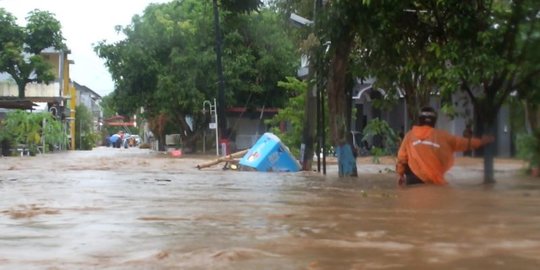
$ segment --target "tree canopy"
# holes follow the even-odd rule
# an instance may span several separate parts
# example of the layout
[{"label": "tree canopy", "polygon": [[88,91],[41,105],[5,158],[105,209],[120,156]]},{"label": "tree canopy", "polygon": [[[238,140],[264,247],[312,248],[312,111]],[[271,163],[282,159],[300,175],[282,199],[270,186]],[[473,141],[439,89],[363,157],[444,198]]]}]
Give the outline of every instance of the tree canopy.
[{"label": "tree canopy", "polygon": [[44,50],[51,47],[58,50],[65,49],[64,40],[62,36],[60,22],[55,18],[53,14],[47,11],[34,10],[28,13],[26,27],[21,27],[16,24],[16,18],[10,13],[3,8],[0,8],[0,72],[5,72],[11,75],[18,87],[18,92],[19,98],[25,98],[25,86],[30,82],[45,83],[55,80],[52,67],[43,57],[40,53]]},{"label": "tree canopy", "polygon": [[[258,0],[234,1],[223,1],[221,16],[223,36],[223,58],[226,87],[226,103],[231,106],[282,106],[288,99],[277,86],[277,82],[294,73],[297,59],[292,40],[303,40],[302,48],[312,56],[319,79],[310,83],[320,83],[328,100],[330,134],[334,145],[340,145],[349,137],[352,84],[356,78],[376,78],[375,87],[384,88],[388,99],[395,98],[401,94],[409,107],[409,118],[415,120],[417,110],[430,102],[431,97],[437,96],[445,109],[457,105],[452,94],[462,91],[468,97],[474,108],[478,132],[491,132],[499,110],[510,94],[517,90],[523,96],[531,96],[540,70],[538,48],[540,37],[538,29],[540,2],[532,0],[505,1],[499,0],[460,1],[409,0],[371,1],[344,0],[340,1],[272,0],[272,8],[262,8]],[[127,38],[115,44],[100,43],[95,50],[105,59],[116,83],[114,98],[120,110],[131,111],[143,106],[147,113],[154,116],[165,113],[182,124],[182,133],[192,132],[184,120],[188,114],[196,118],[202,101],[216,96],[218,77],[213,71],[215,66],[214,40],[211,8],[208,1],[185,0],[149,6],[142,16],[135,16],[131,25],[120,28]],[[298,30],[299,36],[291,36],[290,28],[283,25],[290,12],[296,12],[315,21],[315,28]],[[487,181],[491,178],[489,171],[491,155],[489,151],[486,155]]]},{"label": "tree canopy", "polygon": [[[147,7],[142,16],[134,16],[130,25],[118,28],[126,35],[125,39],[113,44],[102,41],[95,48],[97,54],[105,60],[116,86],[113,97],[120,114],[132,113],[142,106],[148,118],[169,119],[175,123],[175,131],[189,138],[195,136],[196,131],[203,125],[205,116],[201,113],[203,101],[217,97],[217,75],[214,71],[216,64],[212,18],[212,10],[209,1],[184,0],[171,2],[166,4],[153,4]],[[282,106],[285,100],[278,90],[277,82],[294,72],[297,59],[294,48],[284,33],[276,14],[263,8],[259,13],[233,13],[227,10],[220,12],[223,18],[223,60],[227,89],[225,96],[227,105],[247,107],[264,106]],[[192,117],[193,121],[188,121],[186,117]]]},{"label": "tree canopy", "polygon": [[258,10],[263,4],[261,0],[220,0],[221,4],[222,4],[223,8],[234,13],[249,13],[249,12]]},{"label": "tree canopy", "polygon": [[[343,142],[348,132],[346,108],[350,98],[351,81],[355,78],[376,78],[375,87],[384,88],[389,100],[403,94],[409,109],[409,117],[414,121],[418,108],[428,104],[432,96],[439,96],[444,109],[457,105],[452,99],[453,93],[464,91],[474,107],[477,131],[490,133],[501,107],[512,92],[526,87],[539,73],[538,49],[539,6],[540,2],[532,0],[506,1],[500,0],[456,1],[411,0],[369,1],[343,0],[339,1],[315,1],[325,6],[313,12],[316,22],[315,36],[318,41],[314,54],[322,54],[323,60],[317,64],[317,69],[326,78],[331,135],[335,144]],[[313,1],[305,0],[286,1],[274,0],[281,11],[309,13],[309,3],[313,8]],[[493,155],[488,152],[486,156],[486,181],[490,180],[489,170]]]}]

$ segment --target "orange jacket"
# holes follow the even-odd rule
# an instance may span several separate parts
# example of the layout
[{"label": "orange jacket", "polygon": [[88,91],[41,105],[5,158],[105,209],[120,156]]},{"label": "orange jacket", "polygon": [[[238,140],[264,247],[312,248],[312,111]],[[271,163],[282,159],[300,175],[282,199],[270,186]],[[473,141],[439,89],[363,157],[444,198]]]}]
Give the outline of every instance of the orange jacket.
[{"label": "orange jacket", "polygon": [[443,184],[447,183],[444,178],[444,174],[452,167],[454,160],[454,152],[464,151],[479,148],[482,144],[482,140],[475,138],[467,138],[455,136],[445,131],[436,129],[429,126],[413,126],[412,130],[406,134],[401,144],[398,154],[398,161],[396,166],[396,170],[399,175],[405,174],[405,167],[407,164],[414,174],[426,183]]}]

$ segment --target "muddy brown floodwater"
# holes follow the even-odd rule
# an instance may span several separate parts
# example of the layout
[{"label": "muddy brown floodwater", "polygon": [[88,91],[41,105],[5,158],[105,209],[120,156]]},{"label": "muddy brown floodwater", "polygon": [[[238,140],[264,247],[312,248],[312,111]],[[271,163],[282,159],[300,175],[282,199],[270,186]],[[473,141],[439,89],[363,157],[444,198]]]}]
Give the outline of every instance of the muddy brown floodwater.
[{"label": "muddy brown floodwater", "polygon": [[270,173],[223,171],[220,165],[197,171],[196,165],[209,158],[200,156],[176,158],[142,149],[97,148],[91,151],[75,151],[28,157],[0,158],[0,269],[307,269],[540,269],[540,179],[521,175],[522,163],[509,160],[498,161],[496,165],[496,184],[488,186],[482,184],[481,160],[461,160],[448,175],[449,185],[396,188],[392,164],[374,165],[365,160],[359,160],[359,177],[338,179],[335,165],[329,165],[327,177],[311,172],[289,173]]}]

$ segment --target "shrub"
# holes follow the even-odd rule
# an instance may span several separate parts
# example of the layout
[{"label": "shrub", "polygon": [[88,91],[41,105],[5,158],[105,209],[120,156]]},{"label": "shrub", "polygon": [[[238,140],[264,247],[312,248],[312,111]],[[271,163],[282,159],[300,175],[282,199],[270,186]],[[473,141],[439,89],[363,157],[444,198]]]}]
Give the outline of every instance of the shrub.
[{"label": "shrub", "polygon": [[540,166],[540,133],[536,137],[535,134],[522,133],[517,135],[516,139],[516,143],[517,157],[529,161],[529,167],[531,168]]},{"label": "shrub", "polygon": [[45,144],[43,151],[47,151],[48,149],[65,143],[67,137],[63,130],[61,122],[57,121],[49,112],[37,113],[32,113],[20,110],[16,110],[8,113],[5,120],[0,125],[0,141],[7,141],[12,147],[21,144],[26,145],[29,149],[31,154],[37,154],[38,146]]},{"label": "shrub", "polygon": [[379,163],[379,157],[383,155],[391,155],[396,153],[398,145],[399,138],[396,133],[389,125],[386,121],[376,118],[371,120],[370,120],[364,128],[363,131],[364,136],[363,136],[362,140],[367,140],[370,138],[379,137],[381,140],[381,145],[375,145],[372,147],[370,152],[373,156],[373,163]]}]

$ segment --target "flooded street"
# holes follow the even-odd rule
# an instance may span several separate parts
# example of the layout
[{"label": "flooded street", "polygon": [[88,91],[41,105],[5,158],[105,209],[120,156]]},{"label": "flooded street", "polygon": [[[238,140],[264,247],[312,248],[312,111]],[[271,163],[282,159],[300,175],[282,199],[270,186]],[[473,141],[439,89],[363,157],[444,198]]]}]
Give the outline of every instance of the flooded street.
[{"label": "flooded street", "polygon": [[28,157],[0,158],[0,269],[314,269],[537,269],[540,264],[540,178],[517,175],[520,166],[510,165],[496,172],[497,183],[491,186],[482,185],[481,167],[460,164],[448,174],[449,185],[396,188],[394,174],[388,171],[393,165],[359,165],[360,177],[339,179],[334,165],[329,165],[328,177],[309,172],[291,173],[270,173],[223,171],[220,165],[199,171],[195,166],[205,160],[185,156],[177,159],[143,149],[96,148],[92,151],[67,152]]}]

